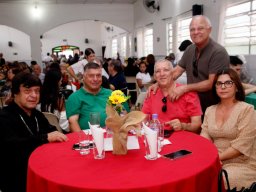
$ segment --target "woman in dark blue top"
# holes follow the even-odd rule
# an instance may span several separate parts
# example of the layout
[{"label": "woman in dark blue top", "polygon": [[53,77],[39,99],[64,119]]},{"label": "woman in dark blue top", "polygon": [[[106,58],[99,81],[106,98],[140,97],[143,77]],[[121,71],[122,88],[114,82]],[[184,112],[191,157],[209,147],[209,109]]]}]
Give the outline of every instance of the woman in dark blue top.
[{"label": "woman in dark blue top", "polygon": [[109,75],[110,75],[109,79],[110,85],[111,90],[120,90],[127,94],[127,84],[126,80],[121,64],[119,60],[114,60],[116,59],[112,60],[108,66]]}]

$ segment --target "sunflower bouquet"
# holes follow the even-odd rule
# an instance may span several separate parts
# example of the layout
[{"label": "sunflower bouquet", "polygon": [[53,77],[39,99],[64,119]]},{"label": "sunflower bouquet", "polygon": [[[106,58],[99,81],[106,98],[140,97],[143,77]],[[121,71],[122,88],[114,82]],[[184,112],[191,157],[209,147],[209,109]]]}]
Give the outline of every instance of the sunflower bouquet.
[{"label": "sunflower bouquet", "polygon": [[119,116],[123,110],[123,108],[122,103],[126,102],[130,97],[131,96],[127,96],[120,90],[115,90],[115,92],[114,90],[110,96],[109,96],[108,100],[108,104],[112,106],[113,106],[113,108],[118,112]]}]

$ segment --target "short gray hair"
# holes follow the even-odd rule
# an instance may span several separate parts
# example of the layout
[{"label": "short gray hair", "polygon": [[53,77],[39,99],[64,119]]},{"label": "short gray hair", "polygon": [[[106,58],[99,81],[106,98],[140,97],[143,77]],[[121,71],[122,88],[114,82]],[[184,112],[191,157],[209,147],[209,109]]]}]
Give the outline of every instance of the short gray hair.
[{"label": "short gray hair", "polygon": [[206,23],[207,23],[208,27],[212,27],[210,19],[206,16],[202,15],[195,15],[197,16],[193,16],[192,19],[193,20],[198,18],[202,18],[205,19]]},{"label": "short gray hair", "polygon": [[171,62],[169,60],[165,59],[159,59],[161,60],[157,60],[154,66],[154,73],[156,69],[156,65],[159,63],[160,63],[164,62],[169,64],[171,70],[173,70],[173,66]]}]

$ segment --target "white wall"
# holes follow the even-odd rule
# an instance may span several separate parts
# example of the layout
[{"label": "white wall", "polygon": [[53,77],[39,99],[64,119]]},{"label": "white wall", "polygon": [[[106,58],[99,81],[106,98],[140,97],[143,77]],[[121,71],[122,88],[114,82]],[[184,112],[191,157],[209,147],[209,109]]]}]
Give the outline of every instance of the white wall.
[{"label": "white wall", "polygon": [[[31,48],[31,58],[26,58],[27,61],[33,59],[39,61],[41,60],[41,46],[40,36],[46,32],[58,26],[75,21],[86,20],[97,20],[106,22],[120,27],[128,31],[132,31],[134,25],[133,23],[134,19],[133,9],[133,5],[113,4],[97,4],[93,5],[89,4],[75,4],[71,5],[51,4],[39,4],[37,8],[42,11],[42,17],[36,20],[31,15],[31,9],[35,6],[31,4],[10,4],[1,4],[0,9],[0,24],[12,27],[24,32],[30,36]],[[103,45],[99,44],[98,46],[100,47]]]},{"label": "white wall", "polygon": [[[0,51],[1,52],[4,54],[4,58],[8,61],[22,61],[31,60],[27,58],[30,58],[31,56],[30,41],[30,37],[26,34],[20,31],[10,27],[4,25],[0,25]],[[10,47],[8,44],[9,40],[10,41],[12,42],[12,46]]]}]

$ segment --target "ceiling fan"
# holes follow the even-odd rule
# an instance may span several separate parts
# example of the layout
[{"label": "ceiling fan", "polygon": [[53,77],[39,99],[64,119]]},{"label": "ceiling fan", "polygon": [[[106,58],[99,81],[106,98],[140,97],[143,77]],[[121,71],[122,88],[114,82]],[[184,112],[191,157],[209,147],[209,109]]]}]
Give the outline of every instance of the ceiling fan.
[{"label": "ceiling fan", "polygon": [[159,1],[157,0],[143,0],[144,7],[147,8],[145,9],[151,13],[155,12],[156,10],[159,11],[160,9]]}]

